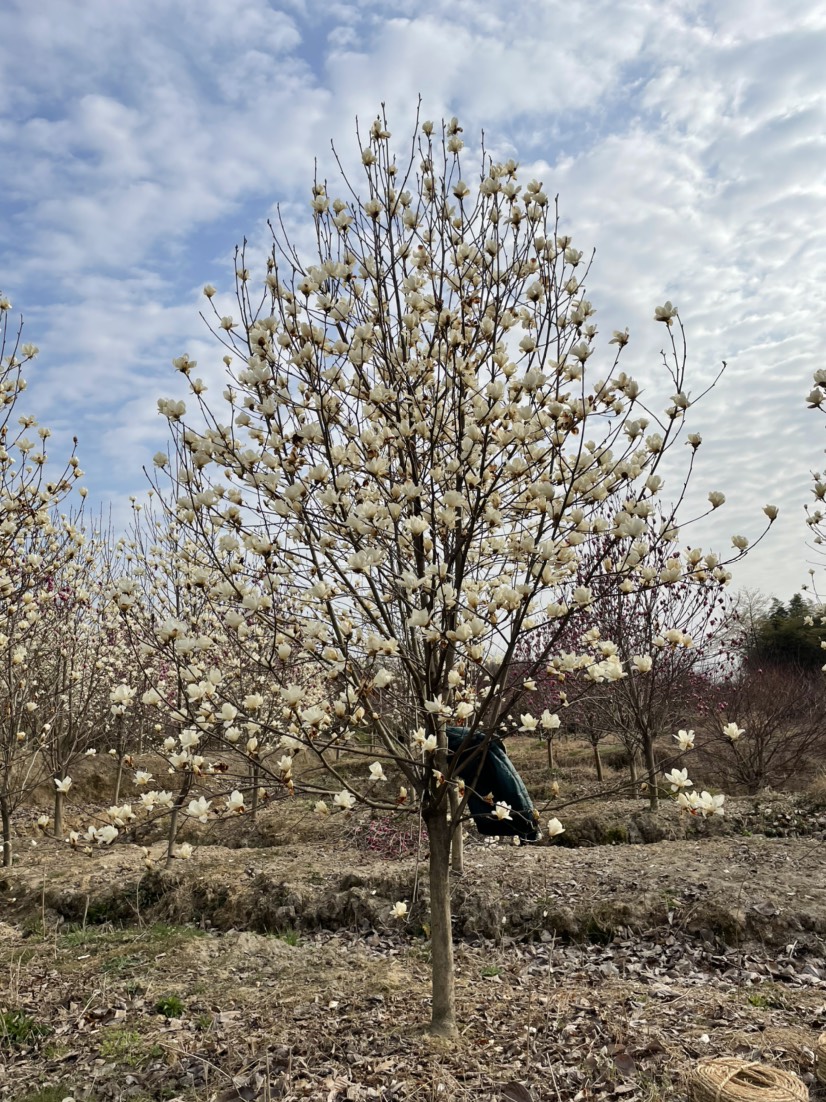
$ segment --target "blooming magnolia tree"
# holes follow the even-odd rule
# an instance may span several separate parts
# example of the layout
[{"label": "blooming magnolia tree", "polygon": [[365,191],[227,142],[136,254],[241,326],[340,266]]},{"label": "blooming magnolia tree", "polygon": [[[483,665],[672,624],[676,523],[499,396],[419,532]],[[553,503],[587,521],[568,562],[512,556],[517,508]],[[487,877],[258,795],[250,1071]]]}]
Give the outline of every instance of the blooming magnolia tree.
[{"label": "blooming magnolia tree", "polygon": [[[559,640],[560,651],[540,678],[540,688],[547,692],[556,690],[559,703],[569,710],[565,721],[583,731],[592,742],[599,774],[598,740],[611,733],[625,745],[633,764],[639,755],[644,764],[649,804],[654,811],[659,805],[659,767],[655,757],[655,740],[662,735],[671,735],[697,711],[695,697],[702,685],[701,672],[712,669],[724,651],[731,604],[726,588],[730,575],[719,567],[719,556],[692,548],[682,550],[662,543],[651,547],[647,538],[638,538],[633,549],[638,579],[633,586],[613,585],[610,578],[599,580],[603,590]],[[545,649],[546,626],[524,634],[517,651],[523,659]],[[614,553],[611,540],[592,543],[580,557],[580,571],[593,574],[592,556],[608,558]],[[617,661],[625,676],[607,679],[600,676],[601,666],[587,657],[594,650],[605,661]],[[712,492],[712,509],[719,507],[713,501],[721,495]]]},{"label": "blooming magnolia tree", "polygon": [[54,785],[53,835],[63,838],[63,806],[72,786],[72,769],[81,756],[97,752],[104,741],[109,723],[109,690],[118,660],[117,636],[119,625],[107,606],[106,591],[110,575],[113,535],[97,523],[84,528],[79,517],[74,520],[75,555],[50,575],[48,589],[50,600],[37,627],[38,647],[27,661],[36,681],[37,715],[40,721],[39,749]]},{"label": "blooming magnolia tree", "polygon": [[[546,643],[523,672],[527,682],[554,662],[555,643],[571,620],[618,587],[632,592],[644,582],[636,541],[655,547],[678,537],[673,517],[658,520],[659,466],[678,437],[690,404],[681,325],[670,302],[655,312],[668,337],[663,395],[642,401],[640,384],[618,366],[629,334],[612,335],[613,355],[598,354],[594,308],[585,293],[583,255],[558,225],[555,209],[539,180],[521,181],[515,161],[495,162],[483,151],[467,166],[459,122],[418,125],[413,141],[397,155],[384,117],[373,124],[361,150],[362,183],[344,174],[336,191],[318,179],[311,190],[314,254],[302,259],[280,222],[263,272],[249,271],[245,251],[238,253],[236,316],[214,315],[214,331],[224,345],[227,380],[223,398],[212,403],[188,355],[175,361],[195,397],[193,416],[177,398],[158,402],[172,427],[179,531],[223,580],[224,621],[235,603],[239,627],[267,614],[276,593],[292,610],[277,629],[281,644],[258,669],[260,698],[268,697],[282,653],[318,669],[327,688],[310,703],[299,681],[280,687],[282,712],[264,733],[311,763],[319,814],[363,804],[379,811],[407,806],[423,817],[429,834],[434,1033],[455,1031],[449,876],[451,837],[462,821],[471,785],[461,781],[447,745],[446,726],[454,723],[486,736],[475,752],[481,760],[494,729],[520,634],[542,624]],[[201,650],[195,695],[215,679],[222,700],[217,647]],[[613,552],[580,576],[582,551],[595,539],[610,541]],[[619,654],[596,658],[605,679],[625,676]],[[342,746],[364,767],[344,774],[337,763]],[[215,707],[195,723],[216,733],[222,722]],[[478,676],[494,654],[499,666],[486,682]],[[183,625],[176,644],[198,650]],[[249,702],[227,702],[254,721]],[[502,804],[490,813],[507,819],[511,810]],[[673,581],[687,568],[678,559]]]},{"label": "blooming magnolia tree", "polygon": [[0,294],[0,538],[0,818],[3,840],[3,865],[12,864],[11,815],[41,779],[47,767],[40,750],[49,736],[48,716],[39,711],[35,655],[41,654],[48,640],[42,626],[58,598],[54,578],[76,555],[80,537],[72,521],[60,516],[60,507],[71,491],[74,481],[82,475],[74,453],[57,473],[47,466],[46,442],[51,432],[20,410],[19,401],[27,385],[23,372],[39,351],[34,345],[21,343],[22,327],[11,325],[11,302]]},{"label": "blooming magnolia tree", "polygon": [[[176,848],[177,831],[183,815],[201,822],[248,809],[254,818],[259,801],[292,794],[292,755],[287,739],[278,756],[271,734],[279,730],[283,707],[280,690],[289,685],[289,698],[307,710],[319,695],[312,668],[298,656],[295,660],[282,628],[290,621],[289,596],[263,584],[258,561],[251,569],[238,549],[226,546],[207,556],[171,513],[169,503],[154,493],[146,509],[135,503],[133,526],[119,549],[119,567],[108,594],[127,631],[134,668],[140,669],[140,692],[133,673],[132,684],[121,683],[112,688],[112,711],[118,716],[118,760],[133,761],[135,712],[143,712],[153,728],[152,749],[164,759],[171,779],[160,788],[149,786],[157,779],[145,770],[137,770],[133,778],[139,790],[136,803],[110,807],[108,826],[123,827],[145,812],[148,816],[169,815],[167,862],[191,852],[189,844]],[[100,828],[90,827],[91,841],[112,841],[116,835],[100,836]],[[263,787],[265,777],[274,778],[275,786]]]}]

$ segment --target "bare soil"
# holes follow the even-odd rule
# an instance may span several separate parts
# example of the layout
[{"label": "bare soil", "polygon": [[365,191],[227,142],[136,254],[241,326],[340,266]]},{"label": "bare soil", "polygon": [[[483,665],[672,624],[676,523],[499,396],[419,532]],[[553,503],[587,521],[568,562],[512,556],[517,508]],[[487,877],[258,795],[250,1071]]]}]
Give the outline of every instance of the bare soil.
[{"label": "bare soil", "polygon": [[[654,817],[640,800],[596,800],[593,781],[571,772],[563,796],[583,801],[564,810],[565,835],[538,845],[485,844],[469,831],[464,876],[453,883],[461,1036],[452,1045],[425,1037],[418,1028],[428,1019],[429,965],[426,839],[410,838],[409,823],[388,827],[374,852],[366,821],[345,816],[321,823],[296,801],[208,827],[186,825],[195,856],[163,869],[164,844],[159,830],[131,843],[79,853],[37,831],[32,813],[17,816],[16,867],[0,871],[0,1099],[10,1102],[121,1102],[247,1102],[308,1099],[398,1102],[444,1099],[580,1102],[618,1097],[647,1102],[684,1099],[691,1065],[704,1055],[732,1054],[785,1066],[803,1076],[820,1102],[825,1096],[813,1077],[813,1046],[826,1025],[826,810],[800,797],[776,795],[729,801],[726,820],[704,823],[680,816],[668,804]],[[104,801],[109,775],[96,764],[88,798]],[[410,906],[406,921],[390,917],[398,899]]]}]

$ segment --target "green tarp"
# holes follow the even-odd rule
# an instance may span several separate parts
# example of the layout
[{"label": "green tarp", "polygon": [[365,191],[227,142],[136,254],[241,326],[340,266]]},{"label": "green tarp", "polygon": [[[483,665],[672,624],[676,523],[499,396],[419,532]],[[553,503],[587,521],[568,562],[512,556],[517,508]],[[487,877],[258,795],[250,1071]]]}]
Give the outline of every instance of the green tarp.
[{"label": "green tarp", "polygon": [[[446,731],[450,755],[459,753],[463,743],[468,741],[461,751],[457,772],[471,791],[468,800],[468,809],[480,834],[492,836],[517,836],[530,842],[538,838],[537,815],[526,787],[506,752],[502,741],[494,737],[488,744],[484,760],[480,766],[482,754],[479,749],[488,734],[484,732],[477,732],[468,740],[469,728],[448,727]],[[494,805],[499,802],[511,805],[511,819],[498,819],[493,813]]]}]

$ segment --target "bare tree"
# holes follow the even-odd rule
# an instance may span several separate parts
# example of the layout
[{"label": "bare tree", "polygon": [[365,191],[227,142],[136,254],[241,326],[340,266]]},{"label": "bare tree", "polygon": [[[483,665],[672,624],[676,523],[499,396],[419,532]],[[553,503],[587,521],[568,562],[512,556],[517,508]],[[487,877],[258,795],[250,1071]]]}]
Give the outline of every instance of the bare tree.
[{"label": "bare tree", "polygon": [[706,715],[698,721],[698,747],[706,767],[724,784],[755,794],[765,787],[778,788],[794,777],[809,774],[826,752],[826,692],[820,675],[784,664],[763,666],[747,661],[733,672],[731,677],[706,685]]}]

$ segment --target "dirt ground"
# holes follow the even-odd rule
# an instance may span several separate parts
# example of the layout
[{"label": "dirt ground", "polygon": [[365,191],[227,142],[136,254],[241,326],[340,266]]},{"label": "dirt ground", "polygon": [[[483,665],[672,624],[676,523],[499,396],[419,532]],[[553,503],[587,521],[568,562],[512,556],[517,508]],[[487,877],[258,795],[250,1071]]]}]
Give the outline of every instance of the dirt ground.
[{"label": "dirt ground", "polygon": [[[522,1098],[509,1084],[521,1084],[534,1099],[580,1102],[617,1095],[646,1101],[686,1097],[686,1076],[697,1057],[721,1053],[781,1063],[813,1082],[813,1046],[826,1025],[826,849],[822,837],[723,836],[584,848],[467,844],[465,876],[453,883],[461,1038],[452,1046],[426,1039],[415,1030],[428,1018],[427,866],[413,856],[391,861],[360,848],[358,836],[341,829],[338,837],[249,849],[204,844],[166,873],[159,866],[163,844],[150,846],[151,869],[140,846],[118,846],[85,856],[42,838],[19,866],[0,876],[1,965],[0,1097],[15,1102],[108,1102],[115,1099],[247,1102],[263,1099],[385,1100]],[[409,902],[409,918],[401,924],[389,914],[396,899]]]},{"label": "dirt ground", "polygon": [[[77,852],[36,828],[37,809],[16,817],[16,865],[0,872],[0,1102],[266,1102],[277,1099],[489,1102],[590,1102],[619,1096],[637,1102],[685,1099],[690,1068],[704,1055],[735,1055],[787,1067],[803,1077],[817,1102],[826,1100],[814,1077],[813,1047],[826,1025],[826,809],[803,798],[773,794],[728,802],[726,819],[702,823],[668,805],[653,817],[640,799],[596,799],[589,774],[571,769],[565,781],[564,836],[535,845],[488,844],[469,829],[463,874],[452,885],[460,1039],[450,1044],[429,1039],[419,1029],[429,1016],[429,958],[426,842],[406,823],[391,824],[376,837],[365,819],[343,815],[321,822],[297,801],[205,827],[187,822],[182,836],[196,846],[192,857],[165,869],[162,830],[144,830],[134,843]],[[106,802],[110,766],[91,763],[86,800]],[[545,763],[520,762],[533,791],[548,780]],[[397,900],[409,904],[406,920],[391,917]]]}]

